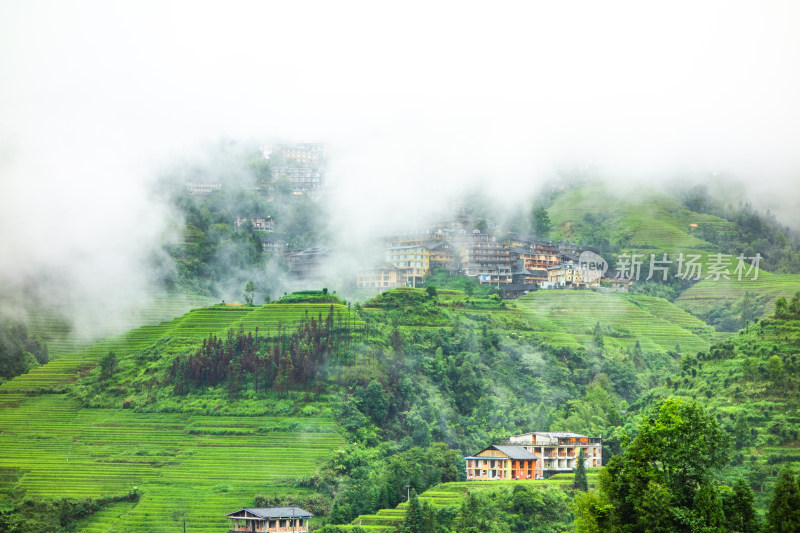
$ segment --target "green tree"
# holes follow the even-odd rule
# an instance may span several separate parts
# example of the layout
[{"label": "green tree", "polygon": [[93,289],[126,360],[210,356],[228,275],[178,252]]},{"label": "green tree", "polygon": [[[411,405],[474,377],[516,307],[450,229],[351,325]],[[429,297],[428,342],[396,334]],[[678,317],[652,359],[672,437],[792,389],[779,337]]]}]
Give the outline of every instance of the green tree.
[{"label": "green tree", "polygon": [[727,529],[741,533],[757,533],[760,529],[760,525],[754,505],[754,497],[753,492],[748,483],[744,479],[740,478],[734,483],[730,497],[726,499],[724,508],[725,512]]},{"label": "green tree", "polygon": [[100,364],[100,380],[106,380],[112,377],[113,373],[117,366],[117,357],[115,353],[111,351],[101,359]]},{"label": "green tree", "polygon": [[426,533],[425,528],[425,518],[423,509],[419,501],[416,491],[412,489],[410,493],[410,497],[406,511],[403,526],[403,531],[406,533]]},{"label": "green tree", "polygon": [[736,415],[733,434],[734,436],[735,446],[737,450],[741,450],[746,445],[747,445],[750,439],[750,428],[747,419],[747,414],[743,411],[741,411]]},{"label": "green tree", "polygon": [[785,465],[780,471],[766,517],[766,530],[771,533],[787,533],[800,531],[800,489],[794,474],[789,465]]},{"label": "green tree", "polygon": [[717,490],[710,482],[702,484],[697,493],[694,504],[695,509],[699,515],[700,520],[709,531],[722,531],[725,519],[722,503]]},{"label": "green tree", "polygon": [[767,367],[770,377],[774,384],[779,384],[782,380],[784,376],[784,367],[782,359],[777,355],[772,355],[767,361]]},{"label": "green tree", "polygon": [[603,331],[602,327],[598,321],[594,327],[593,336],[594,343],[597,347],[602,348],[604,347],[604,340]]},{"label": "green tree", "polygon": [[435,298],[437,295],[437,290],[435,286],[427,286],[426,289],[427,295],[431,298]]},{"label": "green tree", "polygon": [[533,212],[533,228],[536,235],[541,238],[547,238],[549,235],[552,228],[552,224],[547,210],[542,205],[541,207],[535,208]]},{"label": "green tree", "polygon": [[[715,418],[707,414],[695,403],[672,397],[655,404],[640,420],[637,437],[630,443],[624,456],[614,456],[606,466],[607,478],[600,483],[600,502],[608,501],[613,508],[606,522],[614,525],[607,530],[642,531],[692,531],[697,527],[706,527],[713,531],[719,529],[716,499],[710,495],[712,474],[726,464],[729,437],[719,426]],[[606,507],[586,505],[578,509],[580,513],[608,512]],[[598,516],[582,516],[581,523],[597,522]]]},{"label": "green tree", "polygon": [[578,455],[577,462],[577,466],[574,471],[574,488],[585,492],[588,491],[588,482],[585,464],[585,456],[584,449],[581,448]]},{"label": "green tree", "polygon": [[253,281],[249,280],[245,285],[243,295],[247,305],[253,305],[254,298],[255,292],[255,286]]}]

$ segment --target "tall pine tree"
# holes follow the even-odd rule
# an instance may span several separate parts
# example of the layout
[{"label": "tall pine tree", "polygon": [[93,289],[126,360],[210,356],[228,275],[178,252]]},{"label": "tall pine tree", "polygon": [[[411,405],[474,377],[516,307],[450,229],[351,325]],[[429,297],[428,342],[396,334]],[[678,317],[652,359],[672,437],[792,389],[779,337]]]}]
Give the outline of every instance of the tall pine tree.
[{"label": "tall pine tree", "polygon": [[732,488],[733,492],[731,499],[726,502],[725,510],[727,522],[730,530],[744,533],[757,533],[761,529],[754,505],[754,496],[751,488],[747,482],[740,477],[734,484]]},{"label": "tall pine tree", "polygon": [[585,456],[584,449],[581,447],[578,457],[574,477],[574,488],[585,492],[588,491],[588,482],[585,464]]},{"label": "tall pine tree", "polygon": [[785,465],[781,470],[774,491],[767,515],[767,530],[771,533],[791,533],[800,531],[800,489],[794,474],[789,466]]},{"label": "tall pine tree", "polygon": [[425,528],[425,518],[423,510],[418,498],[416,491],[412,489],[410,495],[408,506],[406,510],[405,518],[403,526],[403,531],[406,533],[426,533]]}]

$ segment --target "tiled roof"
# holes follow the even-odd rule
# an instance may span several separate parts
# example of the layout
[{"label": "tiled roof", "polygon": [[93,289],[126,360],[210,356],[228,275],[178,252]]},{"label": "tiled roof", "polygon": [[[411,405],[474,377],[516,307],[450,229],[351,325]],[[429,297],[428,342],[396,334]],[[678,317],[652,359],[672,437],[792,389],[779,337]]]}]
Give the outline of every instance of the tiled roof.
[{"label": "tiled roof", "polygon": [[298,507],[274,507],[270,508],[244,508],[232,513],[225,515],[229,516],[241,513],[245,511],[260,518],[268,519],[289,518],[306,518],[313,517],[313,514]]}]

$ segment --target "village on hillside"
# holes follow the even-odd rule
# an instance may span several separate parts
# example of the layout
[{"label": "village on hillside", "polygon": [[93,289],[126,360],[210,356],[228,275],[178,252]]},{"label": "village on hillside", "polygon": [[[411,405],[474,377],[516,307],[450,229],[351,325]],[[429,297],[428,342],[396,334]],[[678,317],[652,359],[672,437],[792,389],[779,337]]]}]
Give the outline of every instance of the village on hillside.
[{"label": "village on hillside", "polygon": [[[494,221],[478,217],[468,207],[454,207],[450,216],[428,225],[384,236],[383,259],[361,267],[352,273],[356,288],[380,292],[394,288],[423,286],[430,273],[439,272],[473,278],[478,283],[495,287],[503,298],[512,299],[538,289],[603,289],[627,291],[633,280],[614,269],[598,269],[581,262],[581,252],[596,252],[569,242],[558,242],[510,232],[500,233]],[[327,143],[280,143],[262,147],[263,158],[274,162],[268,186],[255,189],[270,202],[279,190],[293,198],[318,198],[326,189],[326,162],[329,152]],[[231,222],[237,230],[246,229],[257,235],[263,252],[284,261],[289,274],[294,280],[309,282],[324,278],[328,273],[331,257],[337,251],[325,242],[303,248],[290,248],[282,236],[280,224],[268,213],[238,213]],[[222,189],[222,183],[188,183],[187,192],[192,196],[212,194]]]}]

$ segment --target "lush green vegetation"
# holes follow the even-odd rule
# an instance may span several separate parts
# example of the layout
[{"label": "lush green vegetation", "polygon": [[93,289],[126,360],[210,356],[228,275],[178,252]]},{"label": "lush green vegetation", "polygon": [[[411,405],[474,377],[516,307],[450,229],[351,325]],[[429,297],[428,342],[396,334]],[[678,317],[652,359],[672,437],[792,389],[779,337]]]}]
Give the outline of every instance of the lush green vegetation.
[{"label": "lush green vegetation", "polygon": [[29,334],[25,324],[3,320],[0,324],[0,383],[26,372],[48,361],[48,346],[37,337]]},{"label": "lush green vegetation", "polygon": [[[219,306],[201,309],[160,325],[143,327],[42,367],[0,386],[0,445],[4,452],[0,461],[0,507],[15,524],[30,510],[66,498],[71,502],[89,499],[93,510],[101,508],[100,500],[109,506],[81,519],[80,530],[150,531],[179,526],[185,519],[193,531],[216,531],[225,526],[224,512],[250,501],[256,493],[301,494],[309,492],[290,483],[295,477],[313,474],[317,465],[342,443],[327,397],[299,392],[257,391],[243,386],[234,400],[228,387],[218,386],[176,397],[162,382],[175,358],[201,351],[204,338],[231,330],[247,337],[258,330],[266,338],[290,339],[300,330],[311,329],[321,315],[351,325],[346,306],[285,304],[255,308]],[[142,495],[138,502],[117,500],[135,489]],[[71,512],[63,524],[87,514]],[[40,530],[34,522],[27,531],[52,531],[43,525]]]},{"label": "lush green vegetation", "polygon": [[[1,341],[31,370],[0,385],[0,516],[6,528],[18,527],[43,509],[59,519],[46,524],[30,523],[28,530],[139,531],[179,529],[185,519],[190,531],[224,530],[224,513],[244,506],[300,504],[314,512],[323,531],[564,531],[575,530],[752,531],[755,523],[790,524],[797,480],[783,467],[799,460],[800,297],[792,299],[800,284],[789,265],[796,250],[779,228],[757,213],[728,210],[649,192],[637,198],[619,198],[599,185],[557,192],[534,210],[531,226],[539,236],[574,240],[612,258],[620,252],[712,254],[768,250],[766,265],[780,274],[761,271],[758,280],[677,280],[673,265],[669,282],[639,282],[631,292],[542,290],[513,301],[503,300],[502,291],[466,277],[434,271],[423,288],[390,290],[351,307],[328,289],[290,293],[265,306],[252,305],[270,297],[272,276],[287,266],[263,253],[258,232],[232,224],[235,215],[271,214],[286,231],[282,236],[292,247],[319,244],[321,205],[287,197],[284,183],[268,202],[247,188],[269,183],[269,164],[252,159],[246,172],[214,194],[191,197],[179,186],[173,192],[186,220],[184,241],[170,251],[178,264],[177,277],[166,282],[209,294],[230,294],[249,303],[210,306],[94,343],[71,338],[66,323],[38,316],[27,332],[7,326]],[[603,437],[605,470],[553,476],[545,481],[464,482],[462,457],[518,433],[535,430],[570,431]],[[182,169],[177,177],[206,182],[202,169]],[[49,342],[50,362],[45,362],[37,337]],[[759,224],[767,226],[765,243],[757,240]]]}]

